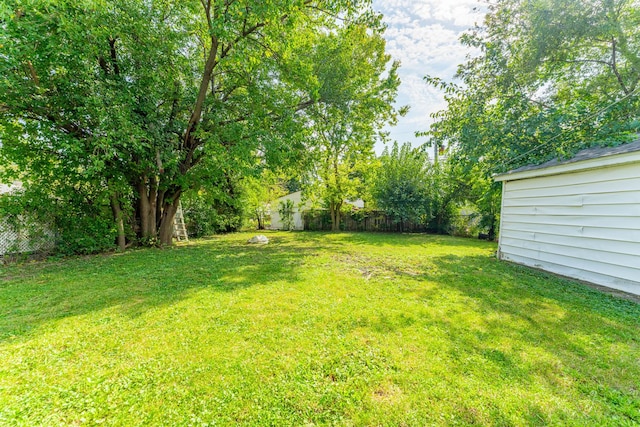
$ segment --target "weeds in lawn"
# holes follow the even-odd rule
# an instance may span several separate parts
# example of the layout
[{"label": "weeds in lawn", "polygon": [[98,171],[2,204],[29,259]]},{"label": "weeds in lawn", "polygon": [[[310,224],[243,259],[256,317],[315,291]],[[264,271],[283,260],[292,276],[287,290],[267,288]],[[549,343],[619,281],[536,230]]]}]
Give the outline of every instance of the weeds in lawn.
[{"label": "weeds in lawn", "polygon": [[551,275],[496,261],[492,243],[438,236],[335,233],[271,233],[269,246],[247,246],[245,234],[219,236],[168,249],[146,249],[119,254],[8,266],[0,274],[0,425],[506,425],[640,425],[640,305]]}]

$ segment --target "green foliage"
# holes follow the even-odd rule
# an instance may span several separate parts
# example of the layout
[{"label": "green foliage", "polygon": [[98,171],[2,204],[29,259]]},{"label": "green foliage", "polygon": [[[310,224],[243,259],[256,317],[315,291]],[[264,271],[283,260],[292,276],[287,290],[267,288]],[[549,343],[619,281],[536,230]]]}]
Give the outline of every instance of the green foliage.
[{"label": "green foliage", "polygon": [[481,216],[481,225],[492,238],[497,232],[499,210],[500,186],[492,183],[491,175],[529,164],[539,164],[553,158],[568,158],[580,149],[592,146],[617,145],[636,137],[639,130],[640,88],[640,5],[636,1],[524,0],[500,0],[490,6],[484,24],[470,31],[462,37],[462,42],[479,50],[479,55],[459,66],[457,75],[463,83],[458,86],[433,77],[426,77],[428,83],[445,91],[448,108],[433,115],[435,121],[429,133],[435,143],[449,147],[451,161],[457,164],[469,185],[468,201],[476,206]]},{"label": "green foliage", "polygon": [[247,212],[248,220],[255,221],[256,228],[259,230],[265,229],[267,218],[269,214],[269,203],[274,200],[286,194],[286,191],[281,183],[281,178],[266,169],[259,177],[248,176],[243,179],[241,183],[242,191],[243,195],[242,200],[244,207],[244,211]]},{"label": "green foliage", "polygon": [[458,204],[464,200],[468,185],[455,165],[448,162],[439,162],[431,163],[427,154],[422,148],[412,148],[408,142],[400,146],[395,142],[391,150],[385,149],[381,157],[378,172],[371,192],[377,207],[392,217],[396,223],[401,224],[406,222],[424,223],[428,231],[447,235],[452,232],[452,222],[458,211]]},{"label": "green foliage", "polygon": [[631,426],[640,423],[638,346],[640,342],[640,305],[556,276],[498,261],[493,243],[443,236],[360,233],[269,233],[270,244],[257,247],[245,243],[256,232],[217,236],[170,249],[144,249],[118,255],[83,257],[0,268],[0,424],[33,426],[100,425],[135,426],[147,425],[294,426],[508,425]]},{"label": "green foliage", "polygon": [[309,132],[308,161],[313,171],[313,186],[309,191],[321,199],[329,210],[333,231],[339,230],[344,201],[357,199],[364,191],[374,157],[373,148],[376,140],[383,137],[380,130],[386,123],[394,123],[398,114],[393,106],[400,81],[397,75],[399,63],[390,61],[390,56],[385,53],[385,41],[381,34],[382,30],[372,31],[363,24],[349,26],[320,38],[316,46],[312,51],[314,68],[313,72],[318,82],[318,101],[304,112],[310,123]]},{"label": "green foliage", "polygon": [[278,211],[282,225],[283,230],[288,231],[293,230],[294,226],[294,210],[295,208],[293,200],[287,199],[279,202]]},{"label": "green foliage", "polygon": [[[333,94],[321,92],[309,52],[328,34],[342,34],[337,28],[354,25],[364,34],[381,26],[367,1],[340,0],[325,2],[242,0],[229,2],[189,0],[171,3],[164,0],[136,1],[4,0],[0,10],[0,163],[14,166],[14,175],[30,186],[46,187],[62,182],[67,187],[109,203],[117,226],[123,211],[132,217],[122,223],[142,241],[157,241],[170,245],[174,212],[183,194],[203,187],[210,192],[231,172],[242,175],[254,169],[258,161],[271,165],[293,165],[301,152],[309,121],[300,111]],[[365,83],[358,80],[351,89]]]},{"label": "green foliage", "polygon": [[480,225],[479,213],[474,210],[474,206],[470,204],[464,204],[458,211],[451,222],[450,228],[451,230],[450,234],[454,236],[472,238],[477,238],[481,233],[486,234],[485,227]]},{"label": "green foliage", "polygon": [[429,190],[427,176],[433,168],[426,152],[420,149],[414,149],[408,142],[399,147],[398,142],[394,142],[392,149],[385,148],[381,156],[378,171],[371,191],[375,205],[393,218],[395,222],[400,223],[409,221],[414,222],[423,222],[427,203]]},{"label": "green foliage", "polygon": [[467,175],[470,183],[470,189],[467,198],[477,210],[479,214],[479,225],[483,233],[487,234],[491,241],[497,237],[499,230],[499,219],[501,206],[502,184],[495,182],[490,178],[484,177],[480,171],[475,169]]},{"label": "green foliage", "polygon": [[45,251],[63,255],[80,254],[92,254],[113,249],[116,235],[116,231],[109,210],[108,205],[102,204],[97,199],[92,203],[84,203],[78,199],[87,195],[80,193],[67,193],[67,198],[52,198],[51,194],[44,194],[29,189],[15,194],[0,196],[0,218],[4,218],[14,229],[28,236],[34,251]]},{"label": "green foliage", "polygon": [[242,199],[236,194],[223,193],[219,191],[208,192],[203,190],[195,192],[186,193],[182,200],[183,211],[189,236],[198,237],[208,236],[219,233],[224,233],[238,231],[242,226],[246,216],[246,205],[242,204]]},{"label": "green foliage", "polygon": [[44,222],[36,217],[23,203],[23,198],[15,194],[7,193],[0,195],[0,253],[3,257],[8,256],[14,257],[20,254],[30,254],[34,252],[38,252],[43,253],[51,250],[54,244],[55,237],[48,222]]},{"label": "green foliage", "polygon": [[463,201],[469,185],[464,180],[454,163],[441,161],[433,164],[428,172],[426,184],[427,194],[425,202],[425,223],[429,231],[441,234],[450,234],[452,231],[452,222],[457,215],[461,201]]},{"label": "green foliage", "polygon": [[555,157],[566,158],[583,148],[595,145],[615,145],[633,138],[640,129],[638,125],[640,66],[640,7],[637,2],[622,0],[585,2],[578,0],[501,0],[491,5],[484,24],[465,35],[461,41],[480,50],[480,54],[459,67],[458,74],[464,84],[457,86],[428,76],[429,83],[445,90],[448,108],[434,115],[435,121],[430,133],[439,144],[450,144],[455,150],[454,154],[468,169],[479,164],[485,176],[529,164],[536,164]]},{"label": "green foliage", "polygon": [[[56,241],[55,251],[64,255],[81,254],[92,254],[113,250],[116,237],[116,231],[108,212],[79,212],[75,211],[72,216],[57,217],[56,222],[58,234]],[[71,213],[73,207],[69,206],[65,213]]]}]

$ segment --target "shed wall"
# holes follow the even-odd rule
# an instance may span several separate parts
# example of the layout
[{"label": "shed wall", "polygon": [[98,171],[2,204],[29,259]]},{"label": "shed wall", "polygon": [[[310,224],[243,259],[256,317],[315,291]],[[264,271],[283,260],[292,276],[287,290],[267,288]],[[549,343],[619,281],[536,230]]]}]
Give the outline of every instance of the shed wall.
[{"label": "shed wall", "polygon": [[504,181],[499,254],[500,258],[640,295],[640,164],[632,163],[590,170],[510,181]]},{"label": "shed wall", "polygon": [[302,196],[300,191],[281,197],[272,203],[271,216],[271,224],[270,229],[279,230],[283,229],[283,223],[279,213],[280,203],[290,199],[294,203],[293,216],[293,230],[304,230],[304,221],[302,211],[307,207],[302,202]]}]

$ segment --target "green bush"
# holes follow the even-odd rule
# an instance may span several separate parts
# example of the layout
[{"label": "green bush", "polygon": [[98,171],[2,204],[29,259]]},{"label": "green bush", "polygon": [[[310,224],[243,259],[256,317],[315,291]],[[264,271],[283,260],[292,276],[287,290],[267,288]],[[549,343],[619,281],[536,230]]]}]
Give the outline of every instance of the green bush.
[{"label": "green bush", "polygon": [[11,195],[5,195],[0,198],[0,216],[14,229],[29,236],[32,247],[63,255],[99,253],[113,249],[115,245],[116,231],[108,205],[102,204],[95,200],[90,203],[80,200],[83,196],[79,193],[72,195],[67,200],[32,191],[24,191]]},{"label": "green bush", "polygon": [[113,221],[108,214],[104,214],[87,212],[81,212],[71,217],[59,217],[57,220],[57,226],[58,230],[55,248],[55,252],[65,255],[78,254],[91,254],[109,251],[114,249],[114,244],[117,233]]},{"label": "green bush", "polygon": [[182,199],[182,203],[188,234],[192,237],[200,237],[220,233],[232,232],[240,230],[245,219],[245,213],[242,203],[228,197],[216,197],[202,191],[185,195]]},{"label": "green bush", "polygon": [[288,199],[287,200],[279,202],[278,210],[282,224],[283,230],[288,231],[294,229],[294,220],[293,216],[294,212],[294,202]]},{"label": "green bush", "polygon": [[371,192],[376,206],[392,218],[395,224],[399,224],[402,230],[404,222],[422,223],[430,233],[449,234],[454,232],[454,224],[460,204],[466,195],[469,186],[460,170],[454,164],[444,161],[432,163],[424,150],[413,148],[408,143],[400,146],[396,142],[390,151],[386,148],[380,159],[380,166]]}]

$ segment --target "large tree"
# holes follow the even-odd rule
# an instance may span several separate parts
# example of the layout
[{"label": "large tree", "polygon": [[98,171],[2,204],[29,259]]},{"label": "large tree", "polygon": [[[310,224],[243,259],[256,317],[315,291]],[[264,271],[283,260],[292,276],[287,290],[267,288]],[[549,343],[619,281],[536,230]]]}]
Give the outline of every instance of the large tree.
[{"label": "large tree", "polygon": [[490,6],[484,24],[467,33],[461,41],[480,50],[479,55],[459,67],[458,76],[462,81],[462,85],[453,85],[429,76],[428,81],[447,90],[448,109],[436,114],[432,134],[437,142],[457,147],[456,156],[470,168],[482,163],[486,172],[499,172],[529,163],[539,163],[552,157],[566,156],[586,146],[618,143],[637,133],[640,107],[638,84],[640,80],[640,3],[635,0],[500,0]]},{"label": "large tree", "polygon": [[[116,0],[105,2],[94,0],[7,0],[0,5],[0,155],[27,184],[46,183],[53,194],[56,188],[90,194],[89,203],[110,203],[120,236],[119,242],[123,248],[126,223],[132,225],[141,239],[157,239],[166,244],[171,243],[172,223],[182,193],[255,164],[253,157],[259,155],[265,161],[288,161],[291,153],[296,153],[301,127],[300,110],[320,100],[318,86],[305,57],[299,56],[300,46],[346,22],[368,22],[368,1],[270,0],[154,0],[146,1]],[[129,213],[130,221],[122,219]]]},{"label": "large tree", "polygon": [[391,149],[386,148],[380,157],[371,192],[377,208],[386,212],[399,227],[401,231],[405,229],[405,223],[423,224],[428,231],[445,234],[450,232],[452,220],[459,203],[464,199],[469,190],[469,183],[463,179],[456,164],[446,161],[431,161],[424,147],[412,148],[408,142],[400,146],[395,142]]},{"label": "large tree", "polygon": [[303,112],[309,123],[307,152],[314,171],[315,189],[329,210],[333,232],[339,229],[344,200],[358,198],[370,164],[374,157],[373,147],[377,139],[384,136],[379,133],[385,123],[394,122],[398,113],[393,106],[400,81],[397,75],[398,62],[391,62],[390,56],[385,53],[385,42],[382,36],[383,26],[375,32],[363,24],[355,24],[321,38],[313,51],[313,73],[319,84],[318,102]]},{"label": "large tree", "polygon": [[427,176],[433,166],[425,150],[418,148],[412,148],[408,142],[400,146],[396,141],[390,149],[386,147],[380,157],[380,161],[371,191],[376,207],[382,210],[388,215],[403,229],[406,222],[420,223],[424,220],[429,191]]}]

